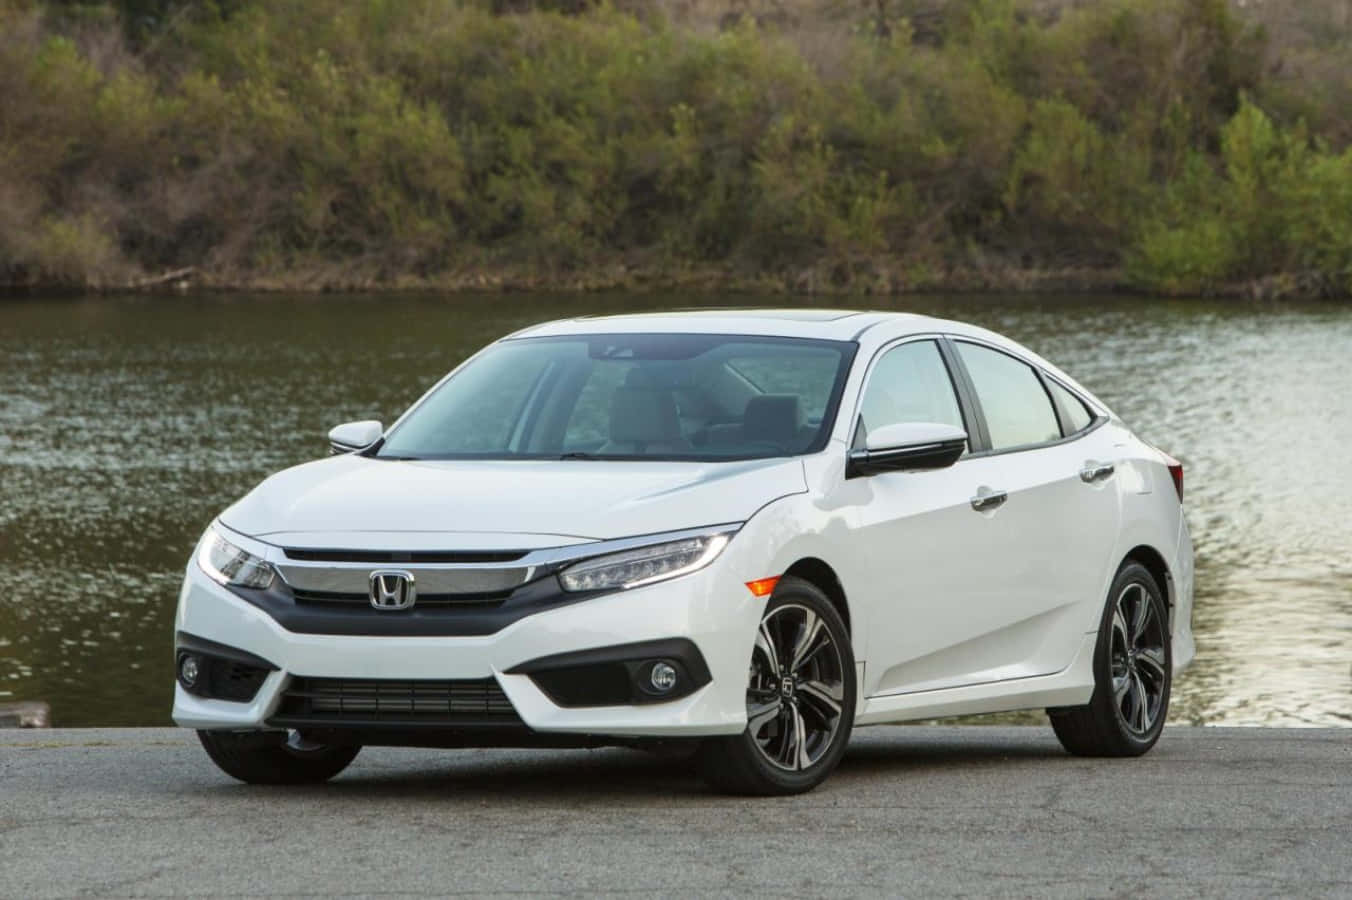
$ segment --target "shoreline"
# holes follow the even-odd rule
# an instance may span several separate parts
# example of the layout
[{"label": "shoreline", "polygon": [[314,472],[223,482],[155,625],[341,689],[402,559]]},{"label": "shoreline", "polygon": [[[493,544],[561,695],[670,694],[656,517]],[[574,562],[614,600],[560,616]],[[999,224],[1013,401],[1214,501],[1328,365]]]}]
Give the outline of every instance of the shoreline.
[{"label": "shoreline", "polygon": [[340,267],[247,275],[194,269],[104,283],[43,282],[0,284],[1,298],[83,295],[126,295],[203,293],[310,294],[450,294],[525,293],[533,294],[666,293],[762,295],[795,297],[902,296],[927,294],[1112,295],[1128,297],[1232,299],[1254,301],[1349,301],[1352,292],[1331,289],[1310,273],[1282,273],[1224,284],[1207,293],[1152,291],[1132,282],[1121,268],[1020,269],[1005,267],[954,269],[942,274],[923,272],[913,275],[895,264],[865,261],[846,273],[841,266],[814,266],[774,272],[745,272],[732,267],[707,267],[696,269],[647,269],[616,263],[567,272],[547,272],[511,267],[466,269],[424,276],[342,272]]}]

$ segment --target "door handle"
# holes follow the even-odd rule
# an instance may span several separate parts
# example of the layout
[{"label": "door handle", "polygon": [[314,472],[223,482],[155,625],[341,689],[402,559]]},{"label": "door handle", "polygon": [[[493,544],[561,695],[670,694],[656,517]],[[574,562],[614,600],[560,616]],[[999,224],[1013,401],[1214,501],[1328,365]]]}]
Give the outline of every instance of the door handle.
[{"label": "door handle", "polygon": [[977,495],[971,498],[970,502],[973,509],[980,512],[995,509],[1007,501],[1007,492],[1002,490],[998,491],[983,486],[978,489]]},{"label": "door handle", "polygon": [[1091,483],[1108,478],[1114,473],[1115,467],[1113,463],[1101,463],[1090,460],[1085,463],[1079,474],[1082,481],[1086,483]]}]

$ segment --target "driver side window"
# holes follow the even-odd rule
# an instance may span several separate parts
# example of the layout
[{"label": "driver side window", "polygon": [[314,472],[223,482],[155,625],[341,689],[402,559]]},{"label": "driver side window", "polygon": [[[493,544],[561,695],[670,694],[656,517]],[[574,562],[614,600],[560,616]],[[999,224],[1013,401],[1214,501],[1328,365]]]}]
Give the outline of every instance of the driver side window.
[{"label": "driver side window", "polygon": [[966,429],[947,367],[935,342],[925,340],[906,343],[889,350],[878,360],[870,376],[861,405],[865,433],[886,425],[926,422],[946,424]]}]

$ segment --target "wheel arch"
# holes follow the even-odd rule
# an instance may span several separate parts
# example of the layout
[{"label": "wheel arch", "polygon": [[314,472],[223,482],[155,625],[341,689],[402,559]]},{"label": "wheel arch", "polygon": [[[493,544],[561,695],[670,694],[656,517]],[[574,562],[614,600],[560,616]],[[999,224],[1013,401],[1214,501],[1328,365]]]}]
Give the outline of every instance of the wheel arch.
[{"label": "wheel arch", "polygon": [[1123,559],[1123,565],[1134,561],[1145,567],[1150,573],[1163,593],[1165,602],[1170,614],[1172,634],[1172,616],[1175,603],[1172,573],[1163,555],[1157,549],[1142,543],[1131,549]]},{"label": "wheel arch", "polygon": [[805,557],[797,560],[785,570],[784,575],[798,577],[813,584],[825,594],[840,614],[848,632],[853,635],[850,613],[847,599],[839,578],[835,571],[829,564],[817,557]]}]

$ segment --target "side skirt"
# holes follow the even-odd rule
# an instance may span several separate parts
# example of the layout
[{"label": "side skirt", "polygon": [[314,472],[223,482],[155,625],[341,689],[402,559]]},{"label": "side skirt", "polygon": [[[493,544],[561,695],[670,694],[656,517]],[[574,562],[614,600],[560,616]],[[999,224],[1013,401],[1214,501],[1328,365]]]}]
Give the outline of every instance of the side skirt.
[{"label": "side skirt", "polygon": [[1055,674],[936,690],[889,694],[868,698],[856,719],[856,725],[865,725],[1036,708],[1083,705],[1089,702],[1094,686],[1092,666],[1097,633],[1085,634],[1075,657],[1065,669]]}]

